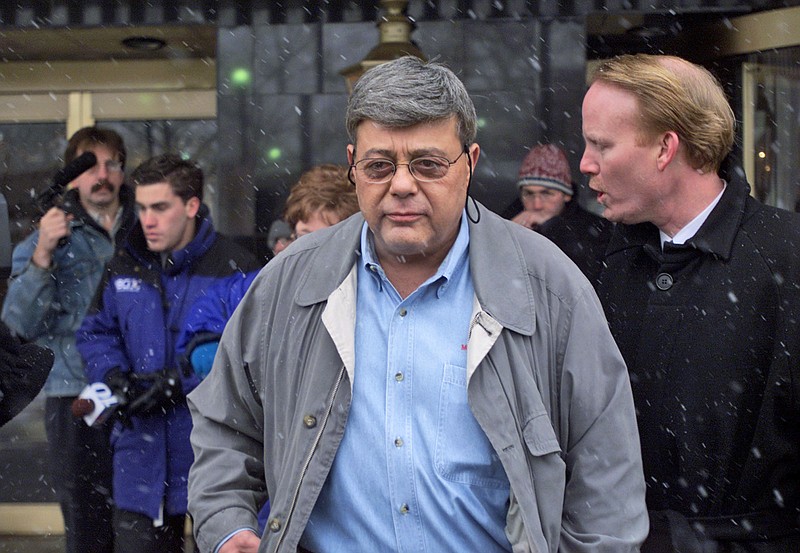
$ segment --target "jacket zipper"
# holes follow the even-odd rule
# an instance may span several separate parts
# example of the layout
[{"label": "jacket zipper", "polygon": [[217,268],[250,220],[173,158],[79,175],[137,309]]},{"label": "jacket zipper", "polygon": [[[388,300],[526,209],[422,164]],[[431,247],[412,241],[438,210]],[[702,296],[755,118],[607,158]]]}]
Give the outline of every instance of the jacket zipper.
[{"label": "jacket zipper", "polygon": [[285,519],[282,532],[277,542],[275,552],[279,551],[282,544],[288,528],[290,520],[296,507],[299,492],[312,458],[317,449],[333,408],[333,402],[343,379],[345,372],[345,366],[343,365],[340,370],[337,380],[330,396],[328,404],[322,423],[309,452],[305,459],[300,476],[292,497],[289,511]]}]

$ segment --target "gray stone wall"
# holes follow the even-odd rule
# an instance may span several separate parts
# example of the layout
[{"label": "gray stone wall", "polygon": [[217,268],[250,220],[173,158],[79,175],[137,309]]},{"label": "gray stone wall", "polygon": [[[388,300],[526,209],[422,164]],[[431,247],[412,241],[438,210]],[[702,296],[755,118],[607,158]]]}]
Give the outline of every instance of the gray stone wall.
[{"label": "gray stone wall", "polygon": [[[338,71],[360,60],[379,39],[374,23],[301,24],[242,26],[218,31],[218,107],[220,158],[219,226],[231,234],[248,234],[264,230],[279,213],[288,188],[306,168],[319,163],[346,163],[345,149],[348,141],[343,123],[347,96],[345,83]],[[543,141],[557,141],[571,153],[576,177],[582,142],[580,132],[580,103],[584,89],[585,57],[584,25],[580,18],[538,19],[515,19],[432,21],[420,23],[411,37],[428,57],[447,64],[462,78],[475,103],[480,123],[478,138],[483,150],[473,182],[473,195],[490,208],[501,213],[515,197],[515,183],[520,162],[531,146]],[[247,70],[253,79],[244,85],[236,85],[233,75]]]}]

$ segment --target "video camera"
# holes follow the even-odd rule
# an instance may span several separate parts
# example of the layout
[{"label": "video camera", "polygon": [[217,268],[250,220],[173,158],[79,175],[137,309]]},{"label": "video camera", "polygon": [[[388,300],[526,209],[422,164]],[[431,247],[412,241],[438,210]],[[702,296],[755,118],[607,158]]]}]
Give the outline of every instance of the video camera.
[{"label": "video camera", "polygon": [[66,165],[55,174],[51,185],[37,196],[36,201],[36,205],[42,215],[54,206],[59,204],[62,196],[68,184],[83,173],[91,168],[97,163],[97,159],[94,153],[86,151],[82,154]]}]

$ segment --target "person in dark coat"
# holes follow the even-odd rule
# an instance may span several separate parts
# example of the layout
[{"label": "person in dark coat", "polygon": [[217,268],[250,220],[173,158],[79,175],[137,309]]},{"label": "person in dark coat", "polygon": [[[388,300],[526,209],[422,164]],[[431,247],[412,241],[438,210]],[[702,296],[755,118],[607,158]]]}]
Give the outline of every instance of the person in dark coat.
[{"label": "person in dark coat", "polygon": [[5,323],[0,322],[0,426],[4,425],[23,410],[36,396],[43,387],[53,365],[54,357],[52,350],[33,343],[25,343],[11,333]]},{"label": "person in dark coat", "polygon": [[577,265],[593,284],[603,267],[602,261],[611,232],[612,223],[584,209],[579,203],[572,181],[568,160],[564,150],[553,144],[536,145],[526,156],[519,170],[518,186],[520,197],[510,208],[514,214],[511,220],[540,233],[556,244]]},{"label": "person in dark coat", "polygon": [[652,531],[641,552],[759,552],[784,553],[800,551],[800,288],[800,215],[764,205],[755,200],[741,171],[732,170],[728,181],[721,179],[719,169],[733,145],[735,118],[722,89],[709,71],[676,57],[637,55],[620,57],[600,64],[583,102],[583,130],[586,146],[581,165],[604,208],[604,216],[617,223],[610,243],[598,290],[613,333],[630,371],[641,439]]}]

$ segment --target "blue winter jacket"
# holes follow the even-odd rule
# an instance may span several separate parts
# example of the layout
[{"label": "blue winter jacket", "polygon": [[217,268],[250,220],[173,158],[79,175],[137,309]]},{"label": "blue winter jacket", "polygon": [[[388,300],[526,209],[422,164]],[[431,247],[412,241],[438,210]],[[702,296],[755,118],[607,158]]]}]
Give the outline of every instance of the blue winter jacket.
[{"label": "blue winter jacket", "polygon": [[112,258],[115,245],[124,242],[124,237],[134,223],[133,194],[124,184],[120,189],[120,200],[123,210],[118,230],[112,238],[83,208],[76,189],[68,191],[61,207],[73,216],[69,241],[54,251],[52,265],[45,270],[30,262],[39,238],[38,230],[33,232],[16,246],[13,253],[11,281],[3,304],[2,319],[18,336],[52,349],[55,355],[54,364],[44,388],[45,395],[53,397],[76,397],[87,383],[82,360],[75,346],[75,335],[94,296],[106,263]]},{"label": "blue winter jacket", "polygon": [[178,342],[178,350],[189,357],[195,346],[212,341],[218,341],[227,322],[240,302],[250,285],[258,274],[259,269],[245,274],[236,273],[217,282],[203,293],[192,306],[188,314]]},{"label": "blue winter jacket", "polygon": [[[160,255],[147,249],[141,225],[136,224],[125,247],[110,262],[91,307],[77,335],[77,346],[86,362],[86,371],[90,382],[103,381],[112,368],[140,373],[150,373],[178,366],[176,342],[188,310],[198,296],[216,281],[235,272],[251,271],[258,266],[253,255],[215,232],[206,207],[202,206],[197,219],[197,234],[186,247],[167,256],[163,263]],[[114,500],[118,508],[158,518],[162,507],[165,514],[178,515],[186,512],[188,470],[193,460],[189,439],[191,420],[185,401],[160,413],[131,417],[131,428],[117,423],[112,436],[114,455]],[[184,373],[182,385],[186,394],[200,382],[193,374]]]}]

